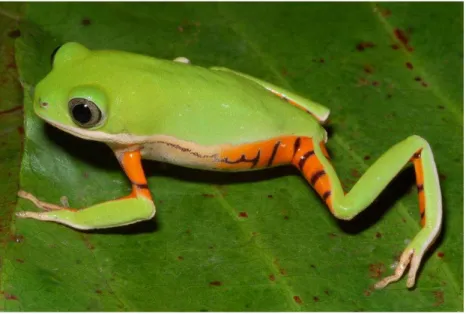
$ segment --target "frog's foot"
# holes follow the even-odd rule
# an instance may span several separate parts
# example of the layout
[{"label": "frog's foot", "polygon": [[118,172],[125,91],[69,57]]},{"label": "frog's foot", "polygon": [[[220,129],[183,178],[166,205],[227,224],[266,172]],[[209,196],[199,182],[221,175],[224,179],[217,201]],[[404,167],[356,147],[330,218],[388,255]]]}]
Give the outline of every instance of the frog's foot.
[{"label": "frog's foot", "polygon": [[191,63],[190,60],[184,57],[178,57],[173,60],[173,61],[182,63],[189,64]]},{"label": "frog's foot", "polygon": [[[48,203],[41,201],[33,195],[32,194],[22,190],[21,190],[16,194],[20,197],[29,200],[34,203],[35,206],[45,211],[58,210],[63,210],[76,211],[76,209],[59,206],[54,204]],[[21,215],[25,215],[25,213],[29,213],[27,212],[20,212],[16,214],[21,217]],[[30,213],[34,214],[33,212],[28,212]]]},{"label": "frog's foot", "polygon": [[66,225],[78,229],[84,230],[93,229],[108,228],[127,225],[141,221],[151,219],[155,214],[155,206],[153,202],[144,195],[130,195],[126,197],[115,200],[102,203],[78,210],[53,205],[56,209],[51,210],[49,204],[40,201],[29,193],[22,193],[24,197],[32,201],[46,211],[40,212],[22,211],[15,214],[20,218],[29,218],[44,221],[51,221]]},{"label": "frog's foot", "polygon": [[377,289],[381,289],[385,287],[389,284],[397,281],[401,278],[409,264],[411,263],[411,267],[408,276],[407,287],[411,288],[414,284],[415,280],[416,271],[420,263],[420,259],[413,259],[414,249],[407,248],[403,253],[400,258],[397,266],[393,275],[386,277],[373,286]]},{"label": "frog's foot", "polygon": [[409,265],[408,277],[406,286],[410,288],[414,286],[416,279],[416,275],[421,263],[424,254],[428,247],[432,244],[436,237],[438,230],[428,227],[424,227],[416,236],[404,251],[400,257],[396,268],[394,274],[383,279],[373,286],[377,289],[381,289],[388,285],[388,284],[399,280],[405,272]]},{"label": "frog's foot", "polygon": [[124,151],[116,153],[119,161],[132,183],[132,191],[128,196],[94,205],[78,210],[47,203],[41,201],[31,194],[21,190],[18,195],[33,202],[36,206],[44,210],[43,212],[18,212],[16,215],[21,218],[30,218],[38,220],[55,222],[83,230],[92,229],[109,228],[127,225],[141,221],[151,219],[155,214],[155,205],[153,202],[141,164],[141,156],[140,151]]}]

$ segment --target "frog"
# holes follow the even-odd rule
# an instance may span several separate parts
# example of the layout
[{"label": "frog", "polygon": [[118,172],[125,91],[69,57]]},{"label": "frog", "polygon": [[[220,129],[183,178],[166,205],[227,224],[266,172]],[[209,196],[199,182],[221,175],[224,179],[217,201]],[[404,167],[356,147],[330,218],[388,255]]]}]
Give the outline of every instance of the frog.
[{"label": "frog", "polygon": [[391,147],[372,164],[348,192],[344,190],[326,148],[328,137],[324,126],[331,109],[291,91],[246,74],[222,67],[202,67],[193,64],[185,57],[168,60],[118,50],[92,50],[77,42],[67,42],[54,53],[51,71],[35,86],[32,106],[36,115],[50,125],[79,138],[104,143],[111,148],[131,184],[131,193],[127,196],[79,209],[44,202],[32,194],[22,190],[18,192],[19,197],[32,201],[41,211],[18,211],[16,217],[55,222],[79,230],[113,228],[152,219],[157,212],[141,161],[147,159],[201,170],[230,172],[251,171],[281,166],[293,166],[298,170],[337,219],[350,220],[372,204],[392,180],[406,167],[413,165],[418,194],[421,229],[409,243],[399,258],[393,273],[377,282],[373,287],[380,289],[399,280],[407,272],[407,288],[413,287],[425,252],[434,244],[441,230],[442,218],[442,200],[438,173],[432,149],[425,139],[417,135],[411,135]]}]

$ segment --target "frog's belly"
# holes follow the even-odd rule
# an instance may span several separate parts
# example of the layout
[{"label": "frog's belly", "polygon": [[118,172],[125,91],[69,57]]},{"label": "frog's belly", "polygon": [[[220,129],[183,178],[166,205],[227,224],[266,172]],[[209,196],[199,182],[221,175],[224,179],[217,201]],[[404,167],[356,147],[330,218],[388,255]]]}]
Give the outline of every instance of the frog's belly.
[{"label": "frog's belly", "polygon": [[240,145],[227,145],[205,146],[186,141],[170,139],[170,141],[160,140],[150,142],[142,145],[141,152],[143,158],[160,161],[192,168],[222,171],[246,171],[259,169],[287,164],[290,164],[301,142],[301,137],[295,136],[282,136],[263,141],[242,144]]},{"label": "frog's belly", "polygon": [[218,163],[221,150],[221,146],[203,146],[191,142],[183,141],[170,142],[162,140],[144,144],[141,150],[142,157],[145,159],[160,161],[182,166],[198,169],[204,169],[215,170]]}]

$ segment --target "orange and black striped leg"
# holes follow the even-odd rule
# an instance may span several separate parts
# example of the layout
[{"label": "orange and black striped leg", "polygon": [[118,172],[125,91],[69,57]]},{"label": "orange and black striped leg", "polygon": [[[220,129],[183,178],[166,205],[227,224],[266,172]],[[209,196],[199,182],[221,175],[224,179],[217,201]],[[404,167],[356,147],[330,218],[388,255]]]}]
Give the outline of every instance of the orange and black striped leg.
[{"label": "orange and black striped leg", "polygon": [[422,228],[405,250],[401,256],[395,274],[384,279],[375,285],[376,288],[382,288],[392,282],[399,280],[410,264],[407,286],[412,287],[415,282],[416,274],[423,256],[428,247],[434,242],[440,231],[442,216],[441,194],[436,166],[431,148],[425,140],[418,136],[412,136],[393,146],[376,161],[364,174],[348,193],[344,192],[338,177],[326,154],[325,148],[322,143],[317,143],[308,138],[301,138],[292,163],[299,169],[329,207],[332,213],[338,218],[347,220],[351,219],[371,204],[408,162],[413,162],[416,175],[416,182],[418,186]]},{"label": "orange and black striped leg", "polygon": [[[330,180],[324,166],[321,162],[316,152],[312,138],[301,137],[297,137],[293,146],[293,154],[292,163],[303,175],[319,195],[329,208],[333,214],[332,197],[331,199],[332,191]],[[329,157],[322,143],[320,151],[322,154],[321,158],[327,159]]]}]

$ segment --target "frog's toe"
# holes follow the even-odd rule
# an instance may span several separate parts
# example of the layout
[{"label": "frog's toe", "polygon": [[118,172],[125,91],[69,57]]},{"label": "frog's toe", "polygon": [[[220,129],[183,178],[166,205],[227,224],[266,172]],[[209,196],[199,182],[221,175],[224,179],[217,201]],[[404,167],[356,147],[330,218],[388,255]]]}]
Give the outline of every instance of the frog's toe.
[{"label": "frog's toe", "polygon": [[37,212],[25,211],[21,211],[16,213],[16,216],[20,218],[29,218],[39,220],[44,220],[46,216],[46,213],[44,212]]},{"label": "frog's toe", "polygon": [[36,197],[32,194],[22,190],[19,190],[17,194],[20,198],[26,199],[32,202],[37,207],[43,210],[43,211],[62,210],[64,209],[71,210],[70,208],[56,205],[54,204],[48,203],[41,201]]},{"label": "frog's toe", "polygon": [[[377,289],[381,289],[385,287],[390,283],[398,281],[404,273],[407,267],[410,263],[412,259],[414,253],[414,249],[408,247],[403,253],[400,258],[397,266],[393,275],[386,277],[373,286]],[[410,287],[414,284],[415,279],[415,275],[418,265],[414,268],[411,264],[410,275],[413,275],[413,269],[414,271],[414,276],[408,280],[407,286]]]}]

